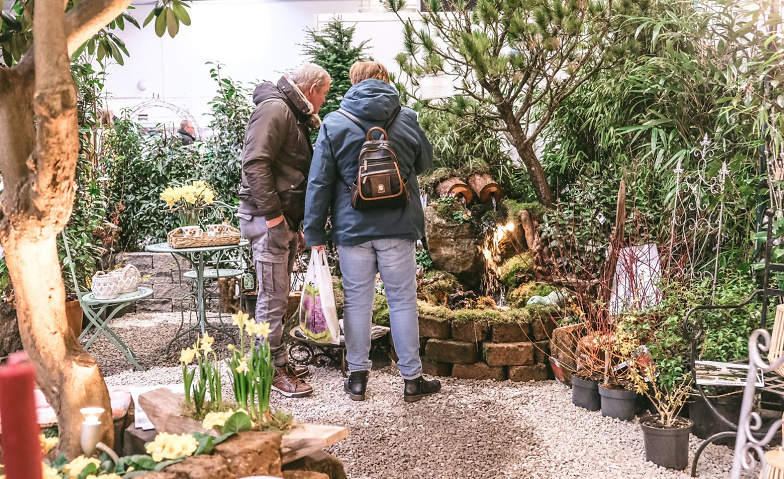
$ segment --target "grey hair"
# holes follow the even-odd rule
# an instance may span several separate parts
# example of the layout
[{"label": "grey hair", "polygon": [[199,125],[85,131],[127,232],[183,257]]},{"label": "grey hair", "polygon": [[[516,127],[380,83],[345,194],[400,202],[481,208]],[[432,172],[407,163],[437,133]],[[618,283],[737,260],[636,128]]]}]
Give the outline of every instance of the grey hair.
[{"label": "grey hair", "polygon": [[184,129],[187,127],[192,125],[192,123],[191,121],[187,119],[183,119],[180,124],[180,129]]},{"label": "grey hair", "polygon": [[320,87],[327,83],[331,78],[327,71],[320,66],[313,63],[304,63],[293,70],[290,74],[290,78],[299,89],[303,92],[309,91],[313,86]]}]

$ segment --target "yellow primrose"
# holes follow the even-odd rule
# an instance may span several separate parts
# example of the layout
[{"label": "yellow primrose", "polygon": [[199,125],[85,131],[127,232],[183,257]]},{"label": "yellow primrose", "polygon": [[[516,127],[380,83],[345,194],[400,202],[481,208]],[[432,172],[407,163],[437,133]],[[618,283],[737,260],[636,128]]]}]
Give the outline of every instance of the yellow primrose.
[{"label": "yellow primrose", "polygon": [[77,479],[81,472],[91,463],[95,464],[98,468],[100,466],[100,462],[98,459],[90,458],[86,458],[82,455],[72,460],[69,464],[68,464],[63,467],[63,472],[67,478],[73,479]]},{"label": "yellow primrose", "polygon": [[[55,468],[51,467],[44,463],[42,463],[42,479],[62,479]],[[5,476],[0,476],[0,479],[5,479]]]},{"label": "yellow primrose", "polygon": [[109,473],[111,474],[106,474],[98,476],[93,475],[89,475],[85,478],[88,479],[122,479],[122,477],[115,473]]},{"label": "yellow primrose", "polygon": [[58,441],[57,437],[46,438],[43,434],[39,434],[39,438],[43,453],[46,454],[57,445]]},{"label": "yellow primrose", "polygon": [[237,368],[235,369],[237,373],[242,374],[248,372],[248,368],[246,360],[242,360]]},{"label": "yellow primrose", "polygon": [[198,449],[198,442],[191,434],[184,434],[180,435],[164,433],[159,433],[155,438],[155,440],[145,445],[146,452],[151,455],[154,461],[158,462],[183,456],[190,456]]},{"label": "yellow primrose", "polygon": [[204,419],[202,423],[202,427],[207,430],[212,429],[216,427],[222,427],[225,423],[234,413],[234,411],[226,411],[224,412],[212,412],[207,414]]},{"label": "yellow primrose", "polygon": [[237,313],[232,315],[233,325],[237,326],[241,328],[244,327],[249,317],[249,315],[248,314],[241,311]]}]

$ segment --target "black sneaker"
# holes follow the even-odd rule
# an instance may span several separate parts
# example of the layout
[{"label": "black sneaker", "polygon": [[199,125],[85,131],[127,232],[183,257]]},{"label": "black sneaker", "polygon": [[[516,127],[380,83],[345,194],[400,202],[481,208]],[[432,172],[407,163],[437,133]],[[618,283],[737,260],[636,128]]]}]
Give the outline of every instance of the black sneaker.
[{"label": "black sneaker", "polygon": [[344,391],[349,394],[350,398],[355,401],[365,401],[366,388],[368,379],[368,371],[356,371],[350,373],[349,377],[344,380]]},{"label": "black sneaker", "polygon": [[418,401],[424,397],[439,392],[441,389],[441,383],[437,380],[426,380],[421,376],[412,380],[404,379],[404,398],[405,402],[414,402]]}]

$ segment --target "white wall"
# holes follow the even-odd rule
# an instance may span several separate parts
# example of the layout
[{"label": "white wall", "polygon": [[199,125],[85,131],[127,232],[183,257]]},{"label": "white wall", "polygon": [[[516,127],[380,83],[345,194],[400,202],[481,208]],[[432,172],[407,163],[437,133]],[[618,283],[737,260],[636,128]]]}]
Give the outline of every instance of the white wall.
[{"label": "white wall", "polygon": [[[255,84],[259,80],[277,80],[282,73],[305,61],[299,45],[306,42],[305,28],[316,28],[326,23],[335,15],[340,15],[347,24],[357,23],[355,42],[369,39],[369,54],[386,64],[390,71],[397,72],[394,57],[402,48],[402,25],[395,15],[384,13],[358,13],[360,0],[279,1],[259,0],[221,0],[212,2],[194,2],[189,10],[192,26],[182,26],[178,35],[173,39],[166,35],[162,38],[156,37],[151,24],[140,31],[132,27],[117,33],[125,42],[131,55],[124,66],[112,65],[107,68],[106,90],[110,93],[109,107],[117,113],[123,108],[132,108],[154,97],[191,112],[199,127],[205,127],[209,121],[209,100],[215,95],[216,83],[210,78],[208,61],[223,63],[222,73],[232,79]],[[181,115],[175,109],[159,108],[147,109],[150,123],[178,123]],[[139,5],[131,12],[141,23],[154,5]]]}]

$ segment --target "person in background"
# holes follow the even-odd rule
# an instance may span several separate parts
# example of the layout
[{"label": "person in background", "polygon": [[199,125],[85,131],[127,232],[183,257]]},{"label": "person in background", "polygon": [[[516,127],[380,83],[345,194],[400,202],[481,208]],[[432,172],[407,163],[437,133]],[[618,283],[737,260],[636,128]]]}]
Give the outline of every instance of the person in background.
[{"label": "person in background", "polygon": [[[440,381],[423,379],[419,339],[415,251],[415,242],[424,236],[424,215],[416,176],[432,166],[433,149],[418,122],[414,110],[400,106],[398,93],[390,83],[387,69],[379,62],[357,62],[350,69],[350,78],[353,85],[341,101],[341,108],[360,120],[364,131],[338,111],[326,116],[317,139],[306,198],[304,230],[306,242],[316,250],[322,250],[326,243],[325,225],[331,207],[332,238],[338,249],[344,289],[344,321],[346,354],[350,375],[344,382],[344,389],[352,400],[364,400],[372,364],[369,358],[371,343],[371,320],[377,272],[383,281],[389,308],[391,330],[395,349],[399,359],[397,364],[404,381],[403,395],[406,402],[417,401],[426,396],[440,391]],[[396,117],[387,130],[401,172],[408,181],[411,201],[404,207],[359,211],[351,206],[350,185],[357,178],[359,157],[368,129],[377,126],[384,127],[397,112]]]},{"label": "person in background", "polygon": [[312,393],[314,389],[299,378],[309,373],[307,367],[295,367],[289,364],[286,351],[282,343],[283,327],[290,289],[290,280],[297,252],[304,249],[304,238],[299,230],[304,215],[306,187],[313,151],[310,141],[311,128],[318,128],[321,122],[317,114],[332,83],[329,75],[321,66],[306,63],[280,78],[277,83],[265,82],[257,86],[252,97],[256,107],[249,120],[244,141],[242,157],[239,216],[242,235],[250,241],[259,286],[255,316],[256,321],[269,322],[271,330],[268,340],[271,347],[275,370],[272,388],[288,397],[302,397]]},{"label": "person in background", "polygon": [[193,124],[190,120],[184,119],[180,122],[180,127],[178,133],[181,137],[181,145],[185,146],[193,144],[196,139],[195,136],[195,128]]}]

